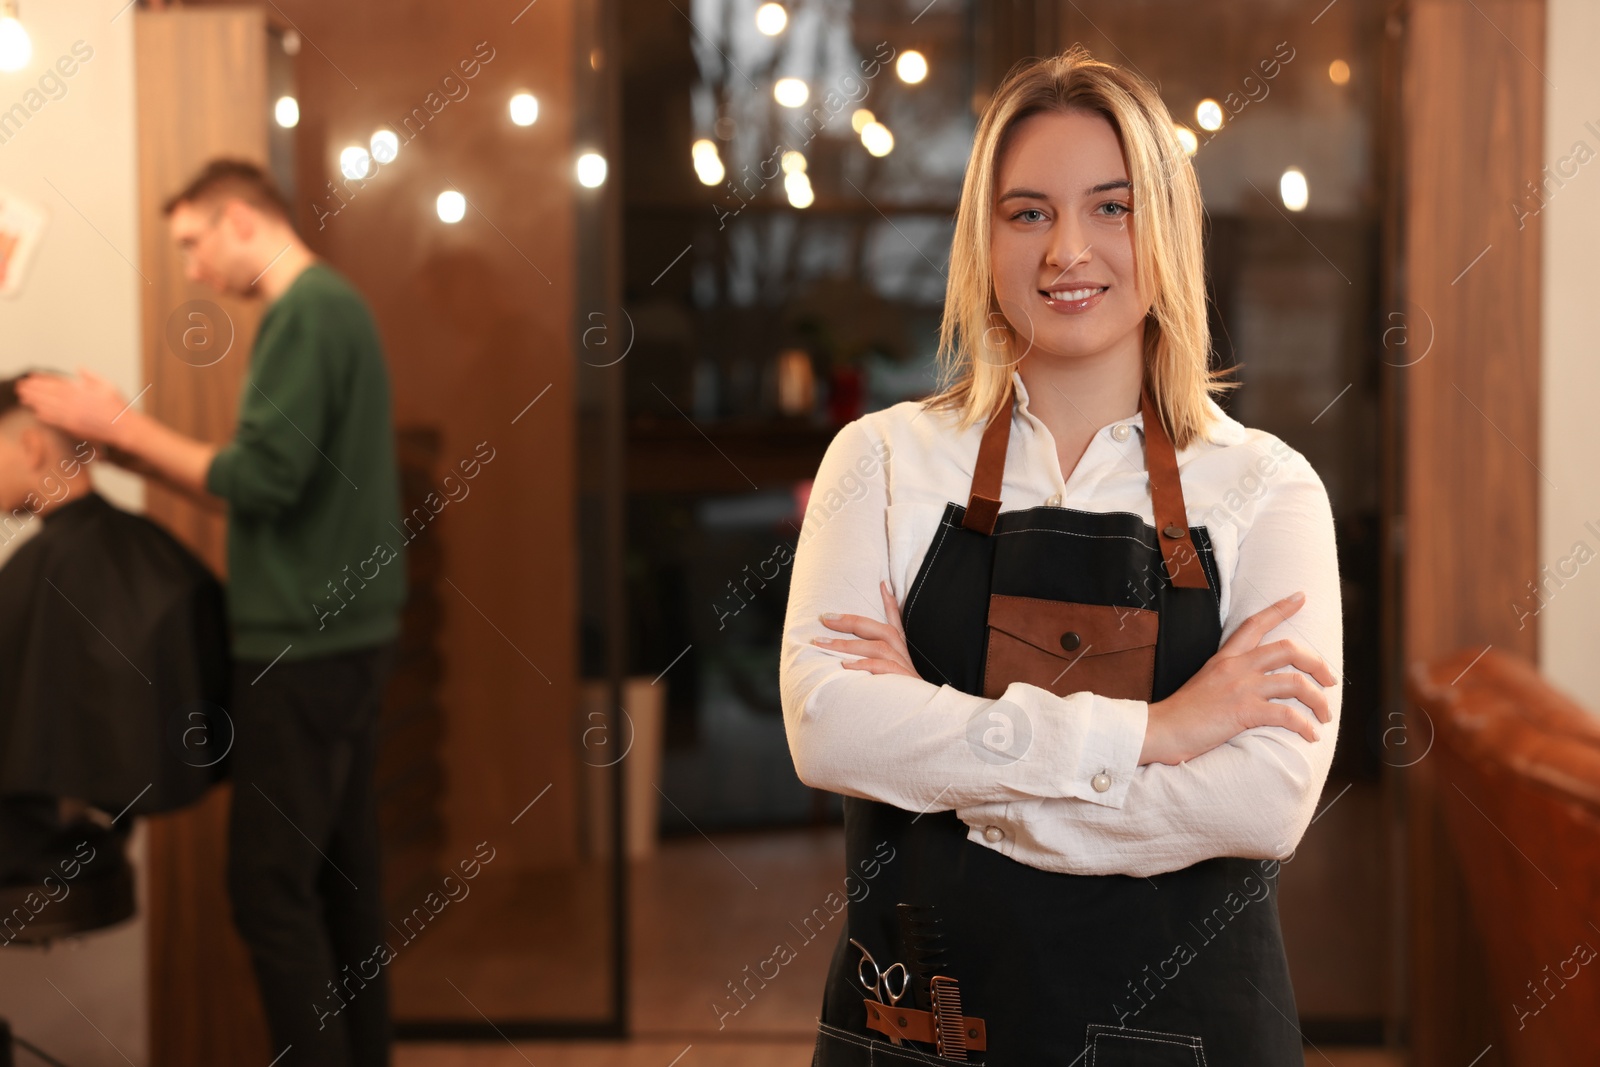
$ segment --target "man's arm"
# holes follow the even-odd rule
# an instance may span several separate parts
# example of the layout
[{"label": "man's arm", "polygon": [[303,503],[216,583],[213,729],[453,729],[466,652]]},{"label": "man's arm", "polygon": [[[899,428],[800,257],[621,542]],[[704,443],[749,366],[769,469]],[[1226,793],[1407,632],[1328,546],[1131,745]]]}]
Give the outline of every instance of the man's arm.
[{"label": "man's arm", "polygon": [[217,450],[216,445],[186,436],[139,412],[129,411],[121,421],[127,421],[136,414],[143,427],[128,434],[139,439],[129,446],[106,442],[106,456],[112,463],[180,492],[196,504],[220,511],[226,502],[205,488],[206,473]]}]

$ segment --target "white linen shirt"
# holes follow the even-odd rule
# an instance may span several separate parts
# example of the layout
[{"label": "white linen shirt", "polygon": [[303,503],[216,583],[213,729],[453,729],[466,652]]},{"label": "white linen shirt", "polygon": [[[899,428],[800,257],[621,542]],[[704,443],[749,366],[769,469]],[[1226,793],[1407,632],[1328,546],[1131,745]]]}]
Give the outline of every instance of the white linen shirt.
[{"label": "white linen shirt", "polygon": [[[1139,764],[1149,704],[1080,692],[1061,697],[1027,683],[1012,683],[1001,697],[1032,735],[1023,755],[1002,764],[967,740],[997,702],[918,678],[843,668],[854,655],[812,644],[813,637],[853,638],[821,624],[824,611],[886,619],[878,582],[887,579],[902,609],[948,502],[967,503],[983,425],[956,432],[953,415],[909,401],[861,417],[839,430],[819,466],[796,551],[780,656],[781,702],[795,771],[806,785],[918,812],[954,810],[973,841],[1035,868],[1072,873],[1149,875],[1182,868],[1211,857],[1288,858],[1308,826],[1327,775],[1336,741],[1343,681],[1326,689],[1333,720],[1323,725],[1299,699],[1277,697],[1311,719],[1319,736],[1313,743],[1284,727],[1256,727],[1184,764]],[[1265,634],[1263,644],[1292,636],[1321,656],[1342,681],[1341,597],[1331,508],[1323,483],[1305,458],[1273,435],[1245,427],[1207,400],[1217,420],[1210,433],[1177,453],[1188,523],[1209,530],[1219,582],[1218,609],[1224,643],[1247,617],[1300,589],[1307,598],[1301,609]],[[1004,511],[1053,506],[1096,512],[1131,512],[1154,524],[1144,456],[1142,412],[1098,429],[1067,482],[1051,432],[1029,409],[1023,378],[1013,371],[1018,400],[1013,410],[1002,492]],[[1099,792],[1091,782],[1104,773],[1111,785]]]}]

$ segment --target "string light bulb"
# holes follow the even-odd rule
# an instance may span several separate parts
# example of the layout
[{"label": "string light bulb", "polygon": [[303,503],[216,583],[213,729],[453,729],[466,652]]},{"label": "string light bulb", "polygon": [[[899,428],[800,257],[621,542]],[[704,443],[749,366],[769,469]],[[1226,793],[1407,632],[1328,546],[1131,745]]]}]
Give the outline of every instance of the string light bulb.
[{"label": "string light bulb", "polygon": [[758,31],[767,36],[776,36],[785,30],[788,20],[787,12],[782,4],[774,2],[763,3],[757,10],[755,17],[756,24]]},{"label": "string light bulb", "polygon": [[20,22],[16,0],[5,0],[0,5],[0,71],[10,72],[21,70],[27,66],[32,56],[32,42],[26,30]]},{"label": "string light bulb", "polygon": [[1309,191],[1306,176],[1298,167],[1290,167],[1285,170],[1280,179],[1280,196],[1284,205],[1288,210],[1297,212],[1305,209],[1309,201]]}]

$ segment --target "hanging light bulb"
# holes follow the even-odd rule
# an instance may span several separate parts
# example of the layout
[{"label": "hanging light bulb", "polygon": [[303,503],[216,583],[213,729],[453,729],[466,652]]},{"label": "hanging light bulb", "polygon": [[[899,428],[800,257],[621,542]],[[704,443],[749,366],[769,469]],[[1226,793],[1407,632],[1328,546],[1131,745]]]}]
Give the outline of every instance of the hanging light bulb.
[{"label": "hanging light bulb", "polygon": [[863,144],[869,153],[876,157],[882,157],[887,155],[892,151],[894,144],[894,139],[890,130],[880,122],[874,121],[865,125],[862,129],[860,135]]},{"label": "hanging light bulb", "polygon": [[1285,207],[1296,212],[1306,209],[1309,199],[1308,185],[1305,174],[1296,167],[1289,167],[1280,177],[1280,196]]},{"label": "hanging light bulb", "polygon": [[781,3],[769,2],[761,5],[757,10],[755,18],[758,30],[763,34],[769,36],[775,36],[782,33],[788,22],[787,11]]},{"label": "hanging light bulb", "polygon": [[580,184],[586,188],[597,188],[605,182],[607,174],[607,162],[603,156],[594,152],[587,152],[580,155],[576,163],[576,177]]},{"label": "hanging light bulb", "polygon": [[815,201],[814,192],[807,174],[802,170],[795,170],[786,174],[784,183],[787,196],[791,206],[801,210],[810,206]]},{"label": "hanging light bulb", "polygon": [[374,132],[370,139],[370,154],[372,159],[381,164],[387,164],[391,162],[397,157],[400,144],[397,134],[391,129],[384,128]]},{"label": "hanging light bulb", "polygon": [[923,81],[928,73],[928,64],[926,58],[917,50],[906,50],[900,54],[896,64],[896,72],[898,77],[907,84],[917,84]]},{"label": "hanging light bulb", "polygon": [[6,0],[0,7],[0,71],[10,72],[20,70],[27,66],[32,56],[31,39],[19,19],[15,0]]},{"label": "hanging light bulb", "polygon": [[436,199],[436,212],[439,219],[448,224],[459,223],[465,216],[467,204],[463,194],[455,190],[447,190],[440,193]]},{"label": "hanging light bulb", "polygon": [[774,85],[774,97],[780,105],[790,108],[798,108],[804,105],[809,98],[809,88],[806,82],[796,77],[785,77],[778,80]]},{"label": "hanging light bulb", "polygon": [[533,125],[537,121],[538,113],[538,99],[530,93],[522,92],[516,94],[511,97],[509,106],[511,118],[514,124],[525,127]]},{"label": "hanging light bulb", "polygon": [[281,97],[275,102],[274,111],[275,120],[280,127],[291,128],[298,124],[300,112],[296,98],[287,95]]},{"label": "hanging light bulb", "polygon": [[713,186],[721,184],[725,176],[725,168],[721,160],[716,144],[712,140],[702,138],[692,144],[692,162],[698,178],[704,185]]},{"label": "hanging light bulb", "polygon": [[371,157],[367,149],[357,145],[352,145],[342,150],[340,156],[340,168],[345,177],[352,180],[361,180],[367,177],[371,168]]}]

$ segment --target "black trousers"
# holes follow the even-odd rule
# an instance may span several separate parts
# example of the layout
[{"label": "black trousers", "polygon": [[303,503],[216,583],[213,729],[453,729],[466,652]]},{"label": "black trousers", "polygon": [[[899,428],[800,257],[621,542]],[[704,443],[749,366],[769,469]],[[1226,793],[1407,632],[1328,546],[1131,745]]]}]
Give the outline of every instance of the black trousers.
[{"label": "black trousers", "polygon": [[234,921],[251,955],[279,1067],[388,1067],[391,1032],[385,959],[375,951],[384,942],[377,815],[373,784],[380,699],[394,660],[395,645],[298,661],[235,662],[233,705],[232,800],[227,874]]}]

